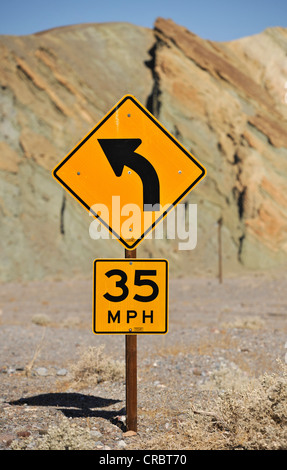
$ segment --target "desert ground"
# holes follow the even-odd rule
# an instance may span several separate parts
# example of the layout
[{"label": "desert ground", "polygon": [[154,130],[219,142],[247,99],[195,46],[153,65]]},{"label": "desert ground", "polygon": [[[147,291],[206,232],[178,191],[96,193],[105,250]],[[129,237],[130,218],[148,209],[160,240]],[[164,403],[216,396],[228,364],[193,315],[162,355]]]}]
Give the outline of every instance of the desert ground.
[{"label": "desert ground", "polygon": [[191,278],[171,279],[169,289],[169,332],[165,335],[137,335],[138,402],[137,407],[137,434],[128,432],[125,425],[125,335],[95,335],[92,330],[92,281],[83,279],[2,284],[0,288],[1,308],[0,342],[1,354],[0,444],[2,450],[126,450],[169,449],[178,450],[211,449],[287,449],[286,412],[287,394],[286,390],[287,316],[286,292],[287,282],[286,273],[253,273],[245,276],[224,278],[221,284],[217,278]]}]

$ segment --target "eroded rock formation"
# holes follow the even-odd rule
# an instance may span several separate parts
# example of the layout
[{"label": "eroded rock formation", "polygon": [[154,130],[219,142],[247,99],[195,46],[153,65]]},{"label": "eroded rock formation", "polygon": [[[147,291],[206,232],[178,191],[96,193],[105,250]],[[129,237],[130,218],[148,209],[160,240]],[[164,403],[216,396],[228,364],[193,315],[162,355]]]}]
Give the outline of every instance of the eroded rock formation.
[{"label": "eroded rock formation", "polygon": [[184,201],[198,204],[198,242],[195,251],[178,250],[178,240],[146,240],[138,248],[138,256],[167,257],[173,274],[190,275],[196,273],[217,274],[217,220],[223,218],[223,251],[224,269],[230,273],[248,269],[271,269],[287,262],[287,133],[287,105],[285,101],[287,74],[287,29],[270,28],[258,35],[226,43],[207,41],[171,21],[158,18],[153,31],[128,24],[82,25],[56,29],[29,36],[0,36],[0,180],[1,235],[0,240],[0,280],[6,280],[79,275],[91,276],[93,259],[97,257],[123,257],[123,247],[115,240],[92,240],[89,235],[90,218],[88,213],[52,179],[51,170],[124,94],[134,94],[177,139],[207,167],[207,176]]}]

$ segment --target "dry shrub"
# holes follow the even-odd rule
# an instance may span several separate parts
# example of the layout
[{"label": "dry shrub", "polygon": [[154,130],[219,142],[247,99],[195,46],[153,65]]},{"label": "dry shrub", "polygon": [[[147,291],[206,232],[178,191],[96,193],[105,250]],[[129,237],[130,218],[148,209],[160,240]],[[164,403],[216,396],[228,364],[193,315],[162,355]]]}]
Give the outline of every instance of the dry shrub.
[{"label": "dry shrub", "polygon": [[287,450],[287,366],[281,364],[280,374],[265,374],[251,383],[244,382],[240,388],[226,390],[219,395],[212,409],[208,411],[192,408],[189,414],[189,421],[185,423],[184,430],[197,448],[216,449],[276,450]]},{"label": "dry shrub", "polygon": [[265,326],[265,322],[264,319],[259,316],[244,316],[240,317],[237,317],[230,322],[225,322],[221,325],[226,328],[231,328],[246,329],[255,330],[263,328]]},{"label": "dry shrub", "polygon": [[96,384],[105,381],[120,381],[124,376],[125,370],[124,363],[120,361],[116,361],[110,358],[103,352],[104,346],[98,347],[90,347],[86,350],[82,352],[81,356],[78,362],[72,365],[71,370],[75,384],[82,387]]},{"label": "dry shrub", "polygon": [[219,369],[210,372],[208,379],[209,380],[200,386],[204,390],[210,390],[219,392],[225,390],[230,390],[232,391],[239,390],[243,387],[249,385],[256,385],[256,379],[251,378],[246,372],[239,368],[236,364],[231,362],[227,365],[221,363]]},{"label": "dry shrub", "polygon": [[35,314],[32,318],[32,323],[33,323],[40,326],[46,326],[50,324],[51,322],[51,320],[49,316],[44,313],[37,313],[39,314]]},{"label": "dry shrub", "polygon": [[91,436],[88,428],[79,427],[77,423],[73,423],[68,419],[64,417],[59,425],[50,425],[46,434],[36,440],[31,436],[26,439],[14,440],[10,446],[11,450],[93,450],[95,447],[95,443]]}]

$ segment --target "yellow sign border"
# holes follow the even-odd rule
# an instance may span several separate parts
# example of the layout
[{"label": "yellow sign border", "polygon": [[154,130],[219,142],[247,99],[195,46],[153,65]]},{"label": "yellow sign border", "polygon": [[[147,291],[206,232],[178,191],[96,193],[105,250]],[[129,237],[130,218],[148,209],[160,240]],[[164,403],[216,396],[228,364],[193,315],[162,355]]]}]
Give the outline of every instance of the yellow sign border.
[{"label": "yellow sign border", "polygon": [[[126,258],[120,259],[103,258],[99,259],[95,259],[93,265],[93,333],[97,335],[123,334],[127,335],[160,334],[168,334],[169,318],[169,264],[168,260],[164,259],[150,258],[151,259],[139,258],[132,258],[130,259]],[[131,262],[134,264],[141,262],[150,263],[160,262],[165,264],[165,319],[165,329],[162,331],[96,331],[96,281],[97,283],[96,274],[96,263],[106,263],[104,262],[113,263],[126,263],[130,264]]]},{"label": "yellow sign border", "polygon": [[[88,134],[83,138],[61,162],[53,169],[52,174],[55,179],[86,209],[123,245],[126,249],[131,250],[135,249],[143,240],[168,214],[198,183],[206,175],[206,170],[191,153],[187,151],[173,135],[132,95],[127,94],[110,110]],[[131,100],[168,138],[201,170],[201,174],[190,184],[162,214],[153,222],[149,228],[144,231],[138,239],[134,240],[130,243],[124,239],[96,213],[93,210],[81,197],[74,192],[72,188],[59,177],[57,173],[61,168],[85,143],[88,139],[92,137],[103,124],[124,104],[126,100]]]}]

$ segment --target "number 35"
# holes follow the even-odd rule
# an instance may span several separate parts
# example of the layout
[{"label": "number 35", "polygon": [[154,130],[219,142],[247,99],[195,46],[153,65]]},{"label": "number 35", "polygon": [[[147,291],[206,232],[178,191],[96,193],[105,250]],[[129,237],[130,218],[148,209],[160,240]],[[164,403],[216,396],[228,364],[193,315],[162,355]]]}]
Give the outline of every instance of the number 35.
[{"label": "number 35", "polygon": [[[133,298],[140,302],[149,302],[154,300],[158,296],[159,290],[158,286],[154,280],[148,278],[143,280],[143,276],[144,277],[156,276],[157,272],[156,270],[135,270],[134,285],[137,286],[151,286],[152,290],[151,294],[144,296],[139,294],[135,294]],[[129,294],[129,290],[126,284],[127,282],[127,276],[125,272],[119,269],[113,269],[104,274],[109,278],[113,276],[119,276],[121,280],[117,280],[115,284],[122,291],[120,295],[114,296],[107,292],[103,295],[108,301],[115,302],[120,302],[126,299]]]}]

